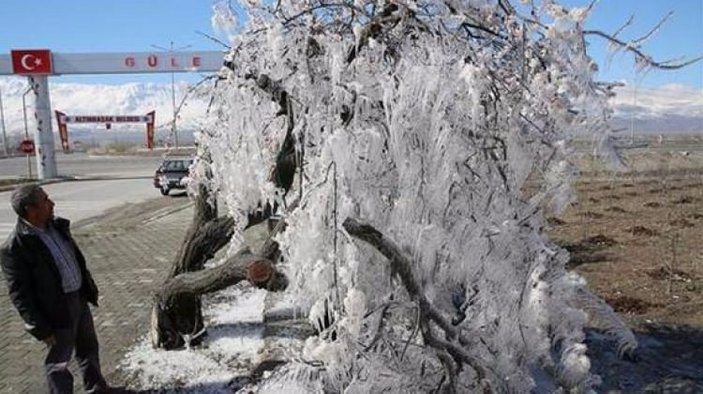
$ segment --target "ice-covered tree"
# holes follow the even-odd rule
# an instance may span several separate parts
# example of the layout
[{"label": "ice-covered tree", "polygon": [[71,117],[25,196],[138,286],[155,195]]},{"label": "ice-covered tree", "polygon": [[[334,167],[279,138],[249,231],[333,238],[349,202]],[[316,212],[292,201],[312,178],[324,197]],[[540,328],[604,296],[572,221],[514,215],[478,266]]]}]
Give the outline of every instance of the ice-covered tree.
[{"label": "ice-covered tree", "polygon": [[[234,224],[234,251],[244,228],[257,210],[276,210],[286,228],[276,234],[280,255],[279,267],[291,282],[285,294],[306,310],[321,333],[308,341],[300,360],[277,372],[275,379],[293,379],[317,389],[348,392],[505,391],[588,389],[599,381],[590,371],[583,330],[589,310],[605,318],[623,352],[637,347],[633,336],[610,309],[588,291],[582,278],[564,268],[569,255],[544,236],[544,209],[560,209],[571,200],[569,185],[574,173],[569,145],[574,132],[590,133],[607,154],[610,85],[593,81],[597,66],[587,53],[585,34],[583,23],[593,5],[569,10],[552,1],[464,0],[247,0],[238,5],[239,15],[226,3],[216,4],[214,21],[234,28],[227,67],[216,89],[212,117],[198,141],[212,156],[210,185],[222,195]],[[617,34],[604,37],[634,54],[643,64],[658,66],[635,46],[619,40]]]}]

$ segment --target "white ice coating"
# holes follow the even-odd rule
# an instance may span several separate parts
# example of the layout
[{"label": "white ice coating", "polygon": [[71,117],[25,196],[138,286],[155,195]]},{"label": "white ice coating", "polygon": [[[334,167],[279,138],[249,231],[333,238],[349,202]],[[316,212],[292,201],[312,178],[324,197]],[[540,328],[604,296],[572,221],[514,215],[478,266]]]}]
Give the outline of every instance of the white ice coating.
[{"label": "white ice coating", "polygon": [[[263,202],[283,201],[269,177],[288,126],[304,159],[285,204],[300,198],[296,209],[280,211],[289,227],[277,237],[283,256],[281,267],[291,280],[287,295],[312,311],[311,321],[329,312],[336,322],[325,335],[309,339],[303,356],[324,362],[329,372],[326,387],[348,392],[413,391],[436,388],[444,372],[435,352],[423,345],[423,334],[417,330],[418,308],[394,275],[386,258],[366,244],[348,236],[341,224],[349,216],[369,223],[400,246],[412,263],[412,271],[426,297],[470,342],[463,348],[488,371],[491,385],[499,391],[563,387],[586,389],[596,382],[583,346],[585,315],[576,305],[577,293],[585,291],[583,282],[564,270],[568,255],[544,237],[542,210],[551,202],[559,209],[571,200],[570,135],[588,129],[597,140],[608,141],[606,93],[593,82],[595,67],[585,51],[579,23],[587,16],[584,9],[569,11],[551,1],[534,11],[545,26],[525,22],[517,14],[501,20],[502,8],[494,1],[387,1],[355,0],[347,7],[324,7],[323,2],[282,0],[273,14],[269,5],[248,1],[240,4],[248,13],[250,33],[238,36],[230,56],[235,66],[218,85],[214,115],[200,140],[212,154],[215,181],[233,218],[243,227],[247,214]],[[392,2],[398,5],[392,25],[370,41],[375,14]],[[256,82],[264,74],[288,94],[290,106],[284,110]],[[475,372],[467,367],[457,377],[457,388],[478,391]],[[460,27],[461,22],[479,23],[494,34],[473,30],[483,38],[469,38]],[[522,193],[529,179],[539,188],[529,199]],[[322,310],[322,300],[328,301],[331,311]]]}]

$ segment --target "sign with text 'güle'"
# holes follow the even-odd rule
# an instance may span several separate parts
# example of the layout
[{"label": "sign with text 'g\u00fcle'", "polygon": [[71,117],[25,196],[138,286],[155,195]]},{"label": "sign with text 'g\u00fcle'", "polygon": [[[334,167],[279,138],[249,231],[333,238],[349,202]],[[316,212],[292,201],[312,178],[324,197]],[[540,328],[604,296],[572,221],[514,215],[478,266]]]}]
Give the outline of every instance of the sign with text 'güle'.
[{"label": "sign with text 'g\u00fcle'", "polygon": [[218,72],[223,64],[224,53],[220,51],[177,51],[165,53],[143,52],[97,53],[58,53],[42,49],[11,50],[11,55],[0,54],[0,75],[63,75],[86,74],[120,74],[153,73],[208,72]]}]

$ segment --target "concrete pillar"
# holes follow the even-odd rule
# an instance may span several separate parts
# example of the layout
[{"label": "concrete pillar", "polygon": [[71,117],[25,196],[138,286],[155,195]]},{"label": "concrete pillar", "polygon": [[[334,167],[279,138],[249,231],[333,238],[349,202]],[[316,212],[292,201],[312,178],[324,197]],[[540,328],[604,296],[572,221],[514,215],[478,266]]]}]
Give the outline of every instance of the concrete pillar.
[{"label": "concrete pillar", "polygon": [[29,76],[28,79],[34,93],[34,105],[36,125],[36,129],[34,137],[36,148],[36,159],[38,179],[48,179],[57,177],[57,170],[51,116],[51,108],[48,81],[48,76],[43,75],[37,76]]}]

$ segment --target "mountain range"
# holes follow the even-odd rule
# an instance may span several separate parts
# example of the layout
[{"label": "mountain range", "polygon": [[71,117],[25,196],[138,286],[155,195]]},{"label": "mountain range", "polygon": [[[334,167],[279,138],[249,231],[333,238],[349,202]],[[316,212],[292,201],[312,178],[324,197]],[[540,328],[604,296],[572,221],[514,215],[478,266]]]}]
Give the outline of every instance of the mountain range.
[{"label": "mountain range", "polygon": [[[53,128],[55,134],[58,129],[53,111],[60,111],[68,115],[144,115],[151,111],[156,111],[155,139],[158,146],[166,143],[173,144],[174,140],[171,130],[173,115],[171,84],[165,83],[132,83],[117,85],[62,83],[54,83],[50,82],[50,94]],[[121,142],[126,143],[144,142],[146,127],[144,123],[125,123],[121,124],[68,124],[69,141],[101,145],[107,143]],[[185,82],[176,82],[174,86],[177,107],[183,101],[176,123],[179,141],[184,144],[193,142],[193,134],[206,111],[208,102],[208,97],[199,97],[199,92],[193,89],[193,85]],[[15,140],[23,138],[25,131],[25,126],[22,95],[28,90],[27,82],[22,78],[0,77],[0,90],[3,105],[6,131],[9,147]],[[28,133],[31,137],[35,127],[32,92],[25,96]]]},{"label": "mountain range", "polygon": [[697,89],[682,85],[670,84],[655,89],[629,86],[616,90],[617,95],[613,98],[611,103],[614,111],[613,123],[613,128],[631,130],[636,134],[696,134],[703,135],[703,89]]},{"label": "mountain range", "polygon": [[[174,144],[171,122],[173,115],[170,84],[142,83],[132,83],[117,85],[50,83],[50,93],[52,109],[61,111],[69,115],[141,115],[156,110],[156,144]],[[617,90],[617,95],[612,101],[614,111],[613,128],[625,129],[635,134],[703,134],[703,89],[697,89],[682,85],[668,85],[658,88],[624,87]],[[128,124],[112,125],[108,128],[105,124],[69,124],[69,135],[72,142],[79,141],[84,143],[99,144],[114,142],[138,142],[144,140],[145,128],[144,124]],[[0,77],[0,92],[9,147],[25,134],[22,97],[27,90],[27,83],[23,78],[11,77]],[[185,82],[177,82],[174,86],[177,105],[184,102],[176,123],[180,144],[193,142],[193,134],[207,108],[208,97],[192,90],[192,85]],[[33,101],[29,94],[26,98],[27,108],[27,126],[30,137],[34,129]],[[57,130],[55,116],[53,130]]]}]

